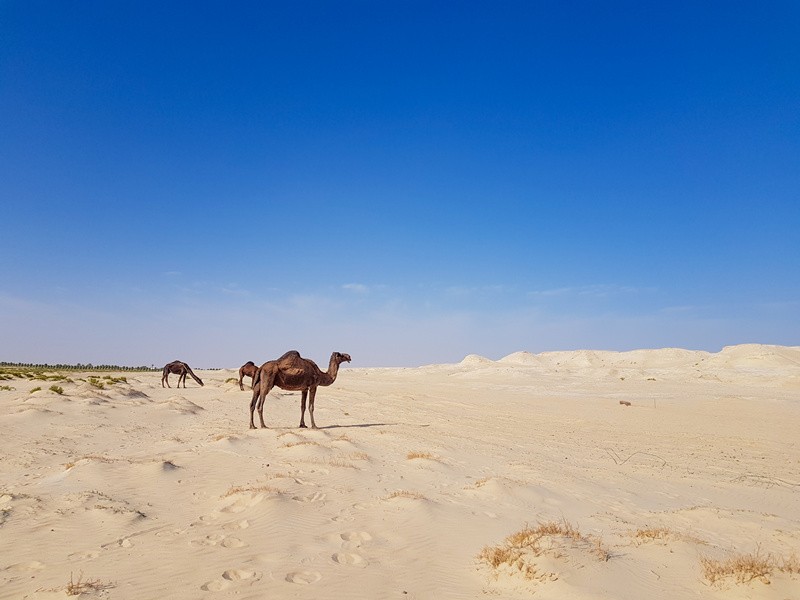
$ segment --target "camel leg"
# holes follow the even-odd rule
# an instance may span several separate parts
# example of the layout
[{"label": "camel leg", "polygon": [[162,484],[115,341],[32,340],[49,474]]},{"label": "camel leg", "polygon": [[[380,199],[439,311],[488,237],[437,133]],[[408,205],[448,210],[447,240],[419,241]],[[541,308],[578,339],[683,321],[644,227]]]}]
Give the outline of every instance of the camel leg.
[{"label": "camel leg", "polygon": [[259,397],[260,391],[260,386],[253,386],[253,392],[252,397],[250,405],[250,429],[256,429],[254,422],[254,414]]},{"label": "camel leg", "polygon": [[301,399],[301,418],[299,428],[305,428],[307,427],[304,421],[304,415],[305,413],[308,394],[308,389],[303,389]]},{"label": "camel leg", "polygon": [[315,386],[310,389],[309,400],[309,413],[311,424],[312,429],[317,429],[314,419],[314,411],[315,397],[317,389]]},{"label": "camel leg", "polygon": [[260,391],[258,405],[258,410],[261,428],[266,428],[263,418],[263,408],[265,401],[267,395],[274,385],[275,377],[272,375],[265,379],[263,375],[259,384]]},{"label": "camel leg", "polygon": [[239,376],[239,386],[241,391],[244,391],[243,380],[243,374],[240,369]]},{"label": "camel leg", "polygon": [[172,387],[169,384],[168,377],[168,373],[164,373],[162,376],[162,388],[165,387],[164,384],[166,381],[166,387],[168,388]]}]

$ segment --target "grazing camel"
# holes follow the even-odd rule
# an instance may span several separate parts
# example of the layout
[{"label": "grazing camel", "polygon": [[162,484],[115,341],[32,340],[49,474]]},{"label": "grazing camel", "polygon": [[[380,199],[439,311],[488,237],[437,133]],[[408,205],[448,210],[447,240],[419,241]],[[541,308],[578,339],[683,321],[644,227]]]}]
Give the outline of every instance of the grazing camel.
[{"label": "grazing camel", "polygon": [[169,373],[179,375],[178,383],[177,387],[179,388],[182,381],[185,389],[186,385],[186,375],[189,374],[200,386],[204,385],[201,379],[194,374],[188,364],[176,360],[164,366],[162,373],[162,386],[163,388],[166,381],[166,387],[170,387],[168,380]]},{"label": "grazing camel", "polygon": [[289,351],[279,358],[265,363],[260,367],[254,379],[253,394],[250,406],[250,428],[255,430],[254,417],[254,411],[257,407],[261,427],[266,428],[263,417],[263,407],[266,396],[274,386],[290,391],[302,391],[300,428],[305,428],[304,416],[308,398],[309,413],[312,428],[317,429],[314,419],[314,404],[317,386],[330,386],[337,377],[339,366],[342,362],[350,362],[351,358],[348,354],[333,352],[330,359],[328,372],[322,372],[312,360],[302,358],[297,351]]},{"label": "grazing camel", "polygon": [[251,390],[253,387],[255,382],[255,378],[258,368],[253,361],[249,361],[239,368],[239,384],[240,390],[244,391],[243,380],[244,376],[251,376]]}]

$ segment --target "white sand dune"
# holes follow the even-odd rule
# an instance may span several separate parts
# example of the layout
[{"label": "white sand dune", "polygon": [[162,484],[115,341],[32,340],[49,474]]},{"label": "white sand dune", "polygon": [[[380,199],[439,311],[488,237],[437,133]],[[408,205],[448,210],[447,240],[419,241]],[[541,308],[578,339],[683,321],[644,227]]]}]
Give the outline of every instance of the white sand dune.
[{"label": "white sand dune", "polygon": [[[83,374],[69,373],[61,394],[48,389],[52,382],[11,379],[0,394],[0,598],[64,598],[69,584],[81,582],[85,597],[124,599],[269,598],[510,598],[641,599],[800,598],[800,347],[745,345],[710,353],[677,349],[517,353],[495,360],[471,354],[458,364],[406,369],[343,369],[333,386],[319,389],[315,416],[320,430],[299,429],[299,394],[277,391],[269,395],[264,415],[269,429],[248,430],[250,392],[238,390],[236,369],[198,372],[207,385],[163,389],[157,373],[120,374],[128,379],[98,388]],[[743,583],[719,570],[725,560],[744,555],[765,559],[766,570]],[[488,557],[501,557],[508,537],[527,529],[540,532],[491,566]],[[721,574],[714,583],[706,576],[703,561]]]}]

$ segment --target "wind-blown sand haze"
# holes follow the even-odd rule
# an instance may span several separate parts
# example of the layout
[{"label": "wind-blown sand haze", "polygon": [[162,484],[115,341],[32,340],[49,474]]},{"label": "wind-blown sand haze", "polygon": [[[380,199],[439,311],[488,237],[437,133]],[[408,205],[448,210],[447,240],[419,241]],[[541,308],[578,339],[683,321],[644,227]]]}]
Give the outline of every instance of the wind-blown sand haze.
[{"label": "wind-blown sand haze", "polygon": [[123,599],[271,598],[572,598],[577,599],[800,598],[800,347],[743,345],[712,353],[674,349],[609,352],[594,351],[515,353],[496,361],[471,354],[458,364],[405,368],[342,368],[332,386],[318,389],[315,417],[320,430],[300,429],[300,395],[276,389],[267,398],[264,414],[268,429],[248,430],[250,391],[239,391],[237,368],[197,372],[206,386],[187,380],[187,389],[162,389],[160,373],[104,374],[64,372],[63,393],[49,390],[51,383],[18,378],[0,381],[0,598],[59,598],[82,591],[84,597]]}]

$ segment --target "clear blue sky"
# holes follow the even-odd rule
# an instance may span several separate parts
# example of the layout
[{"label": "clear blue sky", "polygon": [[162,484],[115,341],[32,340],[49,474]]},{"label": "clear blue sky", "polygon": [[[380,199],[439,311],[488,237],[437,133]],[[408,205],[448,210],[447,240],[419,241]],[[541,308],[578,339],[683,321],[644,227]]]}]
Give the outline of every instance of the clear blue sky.
[{"label": "clear blue sky", "polygon": [[161,365],[176,358],[202,367],[237,367],[249,359],[259,363],[294,348],[323,364],[333,350],[351,353],[354,366],[405,366],[458,361],[471,352],[497,359],[514,351],[680,347],[713,351],[737,343],[800,344],[800,2],[446,2],[396,1],[198,2],[1,0],[0,7],[0,360]]}]

